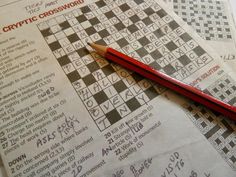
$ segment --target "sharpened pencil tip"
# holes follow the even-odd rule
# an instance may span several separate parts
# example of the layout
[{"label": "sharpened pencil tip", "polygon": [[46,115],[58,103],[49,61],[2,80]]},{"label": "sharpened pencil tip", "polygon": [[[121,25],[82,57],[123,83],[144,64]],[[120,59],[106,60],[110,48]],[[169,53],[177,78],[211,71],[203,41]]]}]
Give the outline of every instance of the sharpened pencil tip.
[{"label": "sharpened pencil tip", "polygon": [[91,43],[87,42],[88,45],[91,46]]}]

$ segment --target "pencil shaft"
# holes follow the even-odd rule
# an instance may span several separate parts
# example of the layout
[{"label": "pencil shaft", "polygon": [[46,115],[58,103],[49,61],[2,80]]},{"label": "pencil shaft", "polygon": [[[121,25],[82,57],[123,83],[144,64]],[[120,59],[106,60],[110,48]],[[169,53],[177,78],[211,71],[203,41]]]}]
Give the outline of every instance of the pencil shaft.
[{"label": "pencil shaft", "polygon": [[[95,49],[100,51],[98,53],[102,53],[107,59],[119,64],[124,67],[130,70],[134,71],[138,73],[146,78],[150,79],[161,85],[162,85],[195,101],[215,111],[220,113],[225,116],[233,120],[236,120],[236,107],[230,105],[207,94],[195,88],[175,79],[163,73],[159,72],[156,70],[145,64],[126,55],[122,53],[111,48],[102,46],[95,44]],[[90,46],[93,47],[93,45]]]}]

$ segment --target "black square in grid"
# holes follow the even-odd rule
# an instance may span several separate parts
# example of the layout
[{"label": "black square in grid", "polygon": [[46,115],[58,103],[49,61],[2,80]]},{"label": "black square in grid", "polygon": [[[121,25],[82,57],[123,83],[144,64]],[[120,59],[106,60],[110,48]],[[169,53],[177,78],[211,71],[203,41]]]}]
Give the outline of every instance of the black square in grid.
[{"label": "black square in grid", "polygon": [[113,84],[114,87],[118,93],[119,93],[125,90],[126,88],[127,90],[127,87],[122,80],[119,81]]},{"label": "black square in grid", "polygon": [[122,11],[124,12],[130,9],[130,7],[125,3],[126,4],[121,4],[123,5],[119,6]]},{"label": "black square in grid", "polygon": [[156,12],[161,18],[167,15],[167,13],[162,9],[160,9],[160,10]]},{"label": "black square in grid", "polygon": [[148,54],[147,50],[146,49],[142,47],[143,48],[141,48],[137,50],[136,51],[140,57],[142,57]]},{"label": "black square in grid", "polygon": [[67,37],[70,42],[72,43],[78,41],[79,39],[78,35],[75,33],[73,34],[72,34]]},{"label": "black square in grid", "polygon": [[105,13],[105,15],[108,19],[112,18],[116,16],[113,11],[109,11]]},{"label": "black square in grid", "polygon": [[106,3],[102,0],[99,1],[94,3],[100,8],[106,6]]},{"label": "black square in grid", "polygon": [[136,14],[132,16],[129,18],[133,23],[134,23],[138,22],[140,19]]},{"label": "black square in grid", "polygon": [[172,21],[169,23],[168,22],[169,27],[173,30],[179,27],[179,24],[175,21],[174,20]]},{"label": "black square in grid", "polygon": [[83,78],[83,80],[86,86],[88,86],[96,82],[96,80],[92,74],[90,74],[88,75]]},{"label": "black square in grid", "polygon": [[147,17],[142,20],[145,25],[147,26],[153,23],[149,17]]},{"label": "black square in grid", "polygon": [[110,35],[108,31],[106,29],[102,29],[104,30],[98,32],[98,33],[102,39],[103,38],[104,38]]},{"label": "black square in grid", "polygon": [[81,22],[79,23],[83,22],[87,21],[87,17],[86,19],[85,15],[81,15],[75,18],[79,21],[77,22]]},{"label": "black square in grid", "polygon": [[117,122],[121,119],[121,117],[116,109],[113,109],[113,110],[106,114],[106,116],[108,120],[111,124],[113,124]]},{"label": "black square in grid", "polygon": [[184,67],[185,66],[190,63],[191,63],[191,60],[185,55],[182,56],[178,59],[181,63]]},{"label": "black square in grid", "polygon": [[62,29],[65,29],[71,27],[69,23],[67,22],[69,21],[65,21],[59,24]]},{"label": "black square in grid", "polygon": [[156,50],[155,50],[149,54],[153,57],[151,58],[154,58],[155,60],[161,58],[162,56],[162,55],[157,48]]},{"label": "black square in grid", "polygon": [[179,47],[172,41],[170,42],[165,45],[169,51],[172,51],[176,49],[177,48]]},{"label": "black square in grid", "polygon": [[150,65],[153,69],[158,70],[160,70],[162,67],[155,61],[150,64]]},{"label": "black square in grid", "polygon": [[152,15],[152,14],[156,12],[150,7],[146,8],[144,11],[147,15],[148,16]]},{"label": "black square in grid", "polygon": [[171,65],[170,64],[166,65],[163,69],[164,70],[166,74],[171,75],[176,72],[175,68]]},{"label": "black square in grid", "polygon": [[84,47],[79,49],[78,48],[77,52],[80,57],[83,57],[89,54],[90,54],[88,50],[86,50],[88,49]]},{"label": "black square in grid", "polygon": [[54,41],[56,42],[53,42],[49,44],[48,44],[51,50],[53,51],[58,49],[62,47],[61,46],[59,42],[58,41]]},{"label": "black square in grid", "polygon": [[185,42],[187,42],[191,40],[192,39],[190,35],[188,33],[184,33],[179,37]]},{"label": "black square in grid", "polygon": [[152,87],[148,88],[148,89],[144,91],[148,98],[151,100],[158,96],[158,94],[154,87]]},{"label": "black square in grid", "polygon": [[116,41],[118,45],[122,48],[129,44],[127,40],[124,38],[119,39],[118,41]]},{"label": "black square in grid", "polygon": [[79,74],[76,70],[68,74],[67,75],[67,76],[71,83],[72,83],[80,79],[80,75]]},{"label": "black square in grid", "polygon": [[133,33],[139,30],[137,26],[133,24],[127,27],[127,29],[131,32],[129,33]]},{"label": "black square in grid", "polygon": [[157,30],[153,32],[157,38],[159,38],[165,35],[161,29],[160,28],[158,29]]},{"label": "black square in grid", "polygon": [[95,34],[96,33],[96,29],[95,31],[94,27],[91,26],[91,27],[85,29],[86,33],[89,35]]},{"label": "black square in grid", "polygon": [[93,96],[97,103],[100,104],[108,100],[108,98],[106,94],[105,95],[104,91],[101,91],[99,92],[94,95]]},{"label": "black square in grid", "polygon": [[72,62],[70,60],[68,57],[69,56],[64,55],[66,56],[63,56],[57,59],[57,60],[61,67],[62,66],[63,66]]},{"label": "black square in grid", "polygon": [[87,13],[91,11],[89,7],[87,6],[83,6],[85,7],[81,7],[81,11],[84,13]]},{"label": "black square in grid", "polygon": [[102,39],[99,40],[95,43],[102,45],[107,45],[105,41]]},{"label": "black square in grid", "polygon": [[106,76],[107,76],[115,72],[114,68],[110,65],[106,65],[105,67],[101,68],[101,69]]},{"label": "black square in grid", "polygon": [[126,104],[131,111],[132,112],[139,108],[141,106],[139,102],[138,102],[136,98],[133,98],[129,100],[126,102]]},{"label": "black square in grid", "polygon": [[150,43],[151,42],[147,39],[149,38],[146,38],[145,36],[139,39],[138,40],[139,43],[143,46],[144,46]]},{"label": "black square in grid", "polygon": [[101,68],[99,66],[97,63],[98,62],[93,61],[95,62],[92,62],[88,64],[87,65],[88,68],[90,72],[93,72]]},{"label": "black square in grid", "polygon": [[40,31],[43,36],[46,37],[51,35],[52,33],[50,29],[51,28],[48,28]]},{"label": "black square in grid", "polygon": [[204,49],[203,49],[199,46],[198,46],[192,50],[197,54],[198,57],[204,55],[202,54],[206,53]]},{"label": "black square in grid", "polygon": [[131,75],[136,82],[138,82],[142,80],[143,80],[143,76],[139,75],[139,74],[135,72],[131,74]]},{"label": "black square in grid", "polygon": [[121,22],[119,23],[118,23],[114,25],[117,30],[119,31],[125,28],[126,28],[124,24]]}]

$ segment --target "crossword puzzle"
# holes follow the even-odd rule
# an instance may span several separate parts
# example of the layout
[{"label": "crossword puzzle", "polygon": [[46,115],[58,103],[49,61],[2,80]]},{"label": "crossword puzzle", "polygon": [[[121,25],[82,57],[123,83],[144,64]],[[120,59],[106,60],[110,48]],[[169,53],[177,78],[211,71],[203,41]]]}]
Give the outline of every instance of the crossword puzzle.
[{"label": "crossword puzzle", "polygon": [[174,10],[180,17],[197,31],[197,32],[203,39],[208,40],[231,40],[232,38],[230,26],[228,21],[228,17],[226,15],[225,6],[224,2],[217,0],[173,0],[173,6]]},{"label": "crossword puzzle", "polygon": [[177,79],[182,80],[197,71],[211,61],[212,59],[197,43],[194,39],[177,24],[156,2],[149,0],[134,0],[130,1],[120,0],[115,1],[107,0],[105,1],[101,0],[57,17],[48,20],[39,24],[38,27],[45,40],[62,68],[99,129],[102,131],[153,99],[163,92],[165,89],[143,78],[112,63],[108,62],[96,54],[89,52],[87,43],[92,41],[99,44],[108,45],[145,63],[160,71],[165,73]]},{"label": "crossword puzzle", "polygon": [[[235,130],[236,132],[236,127],[235,123],[224,118],[218,114],[211,112],[207,109],[195,103],[196,104],[189,104],[185,105],[186,110],[188,115],[193,122],[199,129],[202,133],[208,140],[218,151],[223,157],[230,165],[230,166],[236,170],[236,137]],[[213,84],[204,91],[215,96],[223,101],[227,102],[232,105],[236,105],[236,86],[235,82],[230,76],[226,75],[219,80]]]}]

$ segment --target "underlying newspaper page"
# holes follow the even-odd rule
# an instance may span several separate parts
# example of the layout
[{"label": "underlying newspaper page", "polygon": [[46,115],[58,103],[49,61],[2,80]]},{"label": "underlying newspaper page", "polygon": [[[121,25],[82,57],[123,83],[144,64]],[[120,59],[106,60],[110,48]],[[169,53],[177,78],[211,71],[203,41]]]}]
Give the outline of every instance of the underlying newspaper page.
[{"label": "underlying newspaper page", "polygon": [[232,11],[235,8],[231,6],[230,0],[163,0],[171,7],[172,7],[176,14],[178,15],[189,25],[210,45],[220,54],[222,59],[231,67],[235,70],[236,68],[236,26],[234,20],[234,15]]},{"label": "underlying newspaper page", "polygon": [[[193,113],[186,113],[184,106],[188,105],[189,101],[174,94],[170,91],[138,75],[107,61],[96,54],[87,46],[87,42],[95,42],[111,46],[173,77],[216,96],[232,105],[236,103],[235,95],[236,91],[235,76],[222,62],[216,52],[204,44],[203,40],[188,26],[160,2],[150,0],[86,1],[79,0],[49,1],[40,0],[32,2],[16,1],[1,5],[0,10],[1,19],[0,24],[1,67],[0,94],[0,132],[1,154],[8,176],[120,176],[175,176],[188,177],[201,176],[210,177],[235,176],[235,155],[230,153],[228,159],[222,157],[199,131],[188,117]],[[208,137],[220,128],[216,127],[208,133]]]}]

